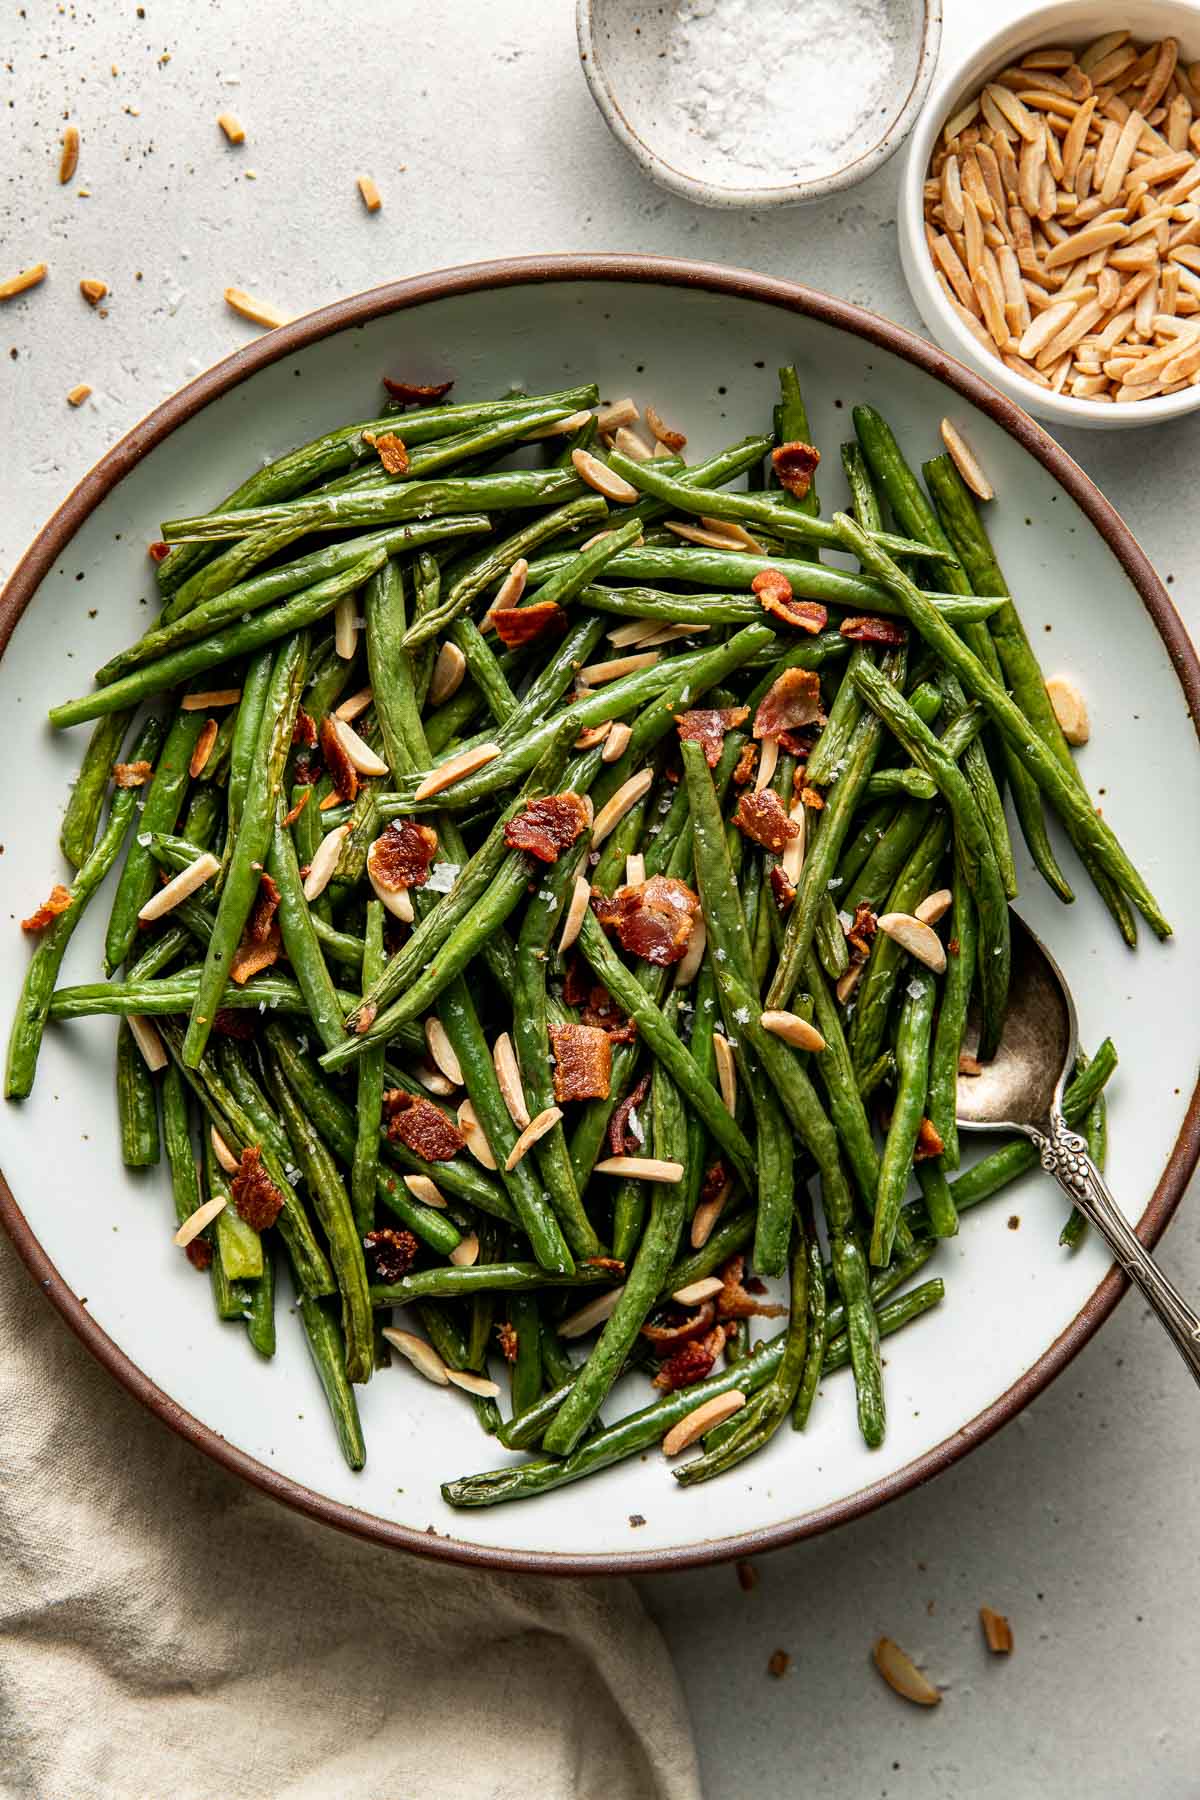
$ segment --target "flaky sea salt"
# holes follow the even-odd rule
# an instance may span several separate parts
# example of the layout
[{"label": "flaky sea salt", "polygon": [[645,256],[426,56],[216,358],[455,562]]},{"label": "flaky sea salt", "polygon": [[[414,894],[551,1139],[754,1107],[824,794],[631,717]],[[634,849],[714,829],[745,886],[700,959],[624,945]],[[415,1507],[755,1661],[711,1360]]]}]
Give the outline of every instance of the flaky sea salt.
[{"label": "flaky sea salt", "polygon": [[448,893],[452,888],[460,872],[460,865],[445,861],[432,864],[426,885],[429,891],[440,893]]}]

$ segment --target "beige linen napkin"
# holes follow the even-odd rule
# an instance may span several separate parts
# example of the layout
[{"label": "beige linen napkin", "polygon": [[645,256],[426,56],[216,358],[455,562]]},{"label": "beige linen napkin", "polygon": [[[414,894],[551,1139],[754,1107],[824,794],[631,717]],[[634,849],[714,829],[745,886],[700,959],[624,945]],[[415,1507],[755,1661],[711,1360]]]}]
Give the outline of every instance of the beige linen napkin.
[{"label": "beige linen napkin", "polygon": [[628,1584],[495,1576],[445,1567],[361,1543],[287,1511],[218,1469],[142,1409],[90,1357],[40,1295],[0,1232],[0,1794],[44,1800],[469,1800],[696,1800],[699,1790],[683,1701],[664,1645]]}]

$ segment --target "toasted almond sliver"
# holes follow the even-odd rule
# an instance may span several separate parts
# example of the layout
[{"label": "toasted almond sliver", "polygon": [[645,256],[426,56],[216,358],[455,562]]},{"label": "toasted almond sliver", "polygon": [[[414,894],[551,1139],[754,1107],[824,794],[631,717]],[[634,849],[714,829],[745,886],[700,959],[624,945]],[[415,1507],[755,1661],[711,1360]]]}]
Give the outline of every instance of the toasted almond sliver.
[{"label": "toasted almond sliver", "polygon": [[626,780],[610,798],[595,817],[592,829],[592,843],[594,848],[602,843],[624,816],[648,791],[653,781],[653,771],[645,768]]},{"label": "toasted almond sliver", "polygon": [[798,883],[803,867],[807,834],[807,809],[801,800],[790,809],[789,817],[797,829],[797,833],[785,845],[780,864],[784,874],[793,885]]},{"label": "toasted almond sliver", "polygon": [[664,528],[683,540],[700,546],[722,550],[747,550],[753,548],[756,554],[766,554],[762,546],[752,539],[748,545],[746,538],[749,534],[740,532],[727,522],[713,520],[702,524],[685,520],[663,520]]},{"label": "toasted almond sliver", "polygon": [[1051,306],[1038,316],[1023,335],[1017,346],[1017,355],[1026,360],[1031,360],[1054,338],[1058,331],[1070,321],[1076,310],[1073,301],[1064,301]]},{"label": "toasted almond sliver", "polygon": [[562,1109],[555,1104],[544,1109],[524,1126],[505,1161],[504,1168],[509,1172],[519,1164],[532,1146],[550,1131],[563,1117]]},{"label": "toasted almond sliver", "polygon": [[333,723],[333,728],[349,761],[358,773],[370,777],[386,776],[389,772],[388,765],[353,729],[345,720],[335,716]]},{"label": "toasted almond sliver", "polygon": [[478,1261],[480,1250],[480,1241],[477,1233],[466,1234],[450,1253],[448,1259],[454,1267],[471,1267]]},{"label": "toasted almond sliver", "polygon": [[368,879],[376,897],[388,912],[403,923],[410,924],[414,923],[415,914],[411,895],[406,888],[398,889],[386,887],[378,878],[372,869],[368,858],[367,871]]},{"label": "toasted almond sliver", "polygon": [[1105,34],[1096,40],[1076,58],[1078,67],[1086,74],[1090,75],[1095,68],[1115,50],[1127,43],[1131,35],[1128,30],[1116,30]]},{"label": "toasted almond sliver", "polygon": [[1137,110],[1131,112],[1123,125],[1100,189],[1100,198],[1105,205],[1111,204],[1122,187],[1129,171],[1131,160],[1145,124],[1144,116]]},{"label": "toasted almond sliver", "polygon": [[497,1398],[501,1391],[499,1386],[495,1381],[471,1371],[460,1371],[452,1369],[447,1366],[445,1372],[449,1383],[477,1397],[486,1398]]},{"label": "toasted almond sliver", "polygon": [[571,461],[580,479],[606,498],[616,503],[629,504],[637,502],[640,497],[639,490],[588,451],[577,448],[571,453]]},{"label": "toasted almond sliver", "polygon": [[228,112],[223,112],[217,116],[217,123],[230,144],[239,145],[244,143],[246,134],[244,128],[235,116]]},{"label": "toasted almond sliver", "polygon": [[932,248],[934,256],[960,303],[970,311],[978,312],[978,305],[967,273],[949,237],[944,234],[935,238]]},{"label": "toasted almond sliver", "polygon": [[732,547],[745,549],[757,555],[765,556],[769,554],[762,544],[736,520],[721,520],[701,514],[700,519],[702,525],[711,530],[723,533],[729,540]]},{"label": "toasted almond sliver", "polygon": [[941,196],[945,223],[950,229],[961,230],[963,226],[962,186],[957,156],[949,155],[941,168]]},{"label": "toasted almond sliver", "polygon": [[943,132],[944,141],[949,143],[971,124],[980,109],[980,101],[977,95],[948,120]]},{"label": "toasted almond sliver", "polygon": [[601,754],[602,762],[610,764],[620,759],[630,740],[633,728],[625,721],[617,721],[611,723],[607,732]]},{"label": "toasted almond sliver", "polygon": [[215,1126],[210,1126],[210,1142],[218,1164],[227,1175],[237,1174],[240,1166],[239,1158],[234,1154]]},{"label": "toasted almond sliver", "polygon": [[873,1657],[878,1670],[891,1688],[903,1698],[920,1705],[931,1706],[941,1703],[941,1693],[913,1663],[903,1650],[890,1638],[881,1637],[874,1646]]},{"label": "toasted almond sliver", "polygon": [[931,926],[936,923],[949,911],[953,901],[952,891],[947,888],[941,888],[928,895],[914,910],[913,917],[923,923]]},{"label": "toasted almond sliver", "polygon": [[624,1291],[623,1285],[606,1290],[563,1319],[558,1326],[557,1335],[568,1340],[584,1336],[596,1326],[605,1322],[615,1310]]},{"label": "toasted almond sliver", "polygon": [[78,383],[67,392],[66,398],[71,407],[79,407],[89,398],[93,391],[92,387],[86,383]]},{"label": "toasted almond sliver", "polygon": [[350,696],[335,709],[334,716],[335,720],[350,722],[358,717],[370,707],[373,701],[373,689],[368,685]]},{"label": "toasted almond sliver", "polygon": [[640,462],[653,460],[653,451],[642,436],[626,426],[620,426],[613,435],[613,447],[632,460]]},{"label": "toasted almond sliver", "polygon": [[590,903],[591,893],[590,884],[581,876],[576,876],[570,903],[566,913],[558,945],[558,951],[561,955],[574,944],[578,937]]},{"label": "toasted almond sliver", "polygon": [[138,918],[144,924],[164,915],[193,893],[220,871],[220,862],[213,854],[206,852],[155,892],[139,911]]},{"label": "toasted almond sliver", "polygon": [[224,291],[224,299],[231,310],[250,321],[269,329],[289,324],[290,316],[272,304],[252,296],[237,288],[227,287]]},{"label": "toasted almond sliver", "polygon": [[524,1091],[517,1059],[510,1035],[506,1031],[496,1038],[493,1048],[493,1059],[498,1085],[512,1121],[520,1131],[530,1124],[530,1115]]},{"label": "toasted almond sliver", "polygon": [[777,735],[768,735],[761,740],[760,753],[755,775],[754,784],[755,791],[761,791],[769,785],[773,778],[778,764],[779,748],[779,740]]},{"label": "toasted almond sliver", "polygon": [[409,1361],[419,1372],[436,1385],[448,1386],[448,1372],[445,1365],[431,1345],[411,1332],[394,1327],[383,1327],[382,1336]]},{"label": "toasted almond sliver", "polygon": [[685,1166],[675,1161],[645,1157],[625,1156],[621,1155],[601,1160],[594,1165],[594,1172],[673,1184],[682,1180]]},{"label": "toasted almond sliver", "polygon": [[303,895],[310,904],[322,894],[332,878],[340,858],[343,846],[350,829],[349,824],[343,824],[325,834],[314,855],[303,883]]},{"label": "toasted almond sliver", "polygon": [[70,182],[77,169],[80,145],[80,132],[74,124],[68,124],[63,130],[59,172],[59,183],[64,184]]},{"label": "toasted almond sliver", "polygon": [[931,926],[906,913],[886,913],[877,918],[877,927],[916,959],[936,973],[943,973],[946,967],[946,955],[944,947]]},{"label": "toasted almond sliver", "polygon": [[819,1052],[826,1048],[826,1041],[819,1031],[807,1021],[798,1015],[788,1011],[771,1010],[761,1013],[760,1024],[765,1030],[798,1048],[806,1051]]},{"label": "toasted almond sliver", "polygon": [[639,852],[631,852],[626,856],[625,879],[625,885],[632,887],[639,887],[644,884],[646,877],[645,859],[643,854]]},{"label": "toasted almond sliver", "polygon": [[235,704],[240,700],[243,690],[239,687],[185,694],[180,703],[182,711],[207,711]]},{"label": "toasted almond sliver", "polygon": [[[666,426],[653,404],[647,404],[643,411],[647,426],[656,440],[656,444],[661,443],[663,448],[676,455],[683,449],[687,441],[683,434]],[[672,439],[681,440],[672,452],[670,443]]]},{"label": "toasted almond sliver", "polygon": [[1090,736],[1090,724],[1086,702],[1081,692],[1072,679],[1064,675],[1056,675],[1047,679],[1046,688],[1054,713],[1068,743],[1077,746],[1087,744]]},{"label": "toasted almond sliver", "polygon": [[1013,1634],[1008,1618],[983,1605],[979,1610],[979,1617],[989,1651],[994,1654],[1011,1654],[1013,1647]]},{"label": "toasted almond sliver", "polygon": [[600,408],[595,415],[598,429],[602,432],[612,434],[624,426],[630,426],[638,422],[640,416],[638,408],[632,398],[628,397]]},{"label": "toasted almond sliver", "polygon": [[1034,140],[1023,143],[1019,159],[1019,193],[1023,209],[1032,217],[1041,213],[1041,174],[1045,164],[1045,142],[1040,132]]},{"label": "toasted almond sliver", "polygon": [[587,750],[603,743],[612,729],[613,721],[605,721],[598,725],[584,729],[575,741],[573,748],[577,751]]},{"label": "toasted almond sliver", "polygon": [[560,435],[572,435],[590,422],[593,416],[589,410],[581,410],[569,414],[526,432],[521,441],[528,442]]},{"label": "toasted almond sliver", "polygon": [[1021,138],[1027,141],[1041,140],[1041,127],[1011,89],[993,82],[984,90]]},{"label": "toasted almond sliver", "polygon": [[719,1192],[710,1200],[700,1202],[693,1215],[690,1230],[690,1242],[694,1249],[703,1248],[707,1243],[732,1191],[732,1181],[726,1181]]},{"label": "toasted almond sliver", "polygon": [[464,1084],[462,1070],[444,1026],[439,1019],[431,1015],[425,1019],[424,1033],[428,1051],[434,1065],[453,1086],[460,1087]]},{"label": "toasted almond sliver", "polygon": [[674,986],[680,988],[688,986],[695,980],[704,957],[707,944],[706,926],[702,917],[696,917],[693,922],[691,933],[684,955],[676,966]]},{"label": "toasted almond sliver", "polygon": [[181,1224],[173,1236],[173,1243],[181,1247],[188,1245],[224,1210],[228,1202],[226,1196],[217,1196],[206,1201],[193,1211]]},{"label": "toasted almond sliver", "polygon": [[737,1093],[737,1072],[733,1050],[727,1038],[721,1032],[713,1032],[713,1042],[718,1083],[724,1104],[731,1116],[736,1115]]},{"label": "toasted almond sliver", "polygon": [[653,619],[639,618],[608,630],[605,634],[607,641],[615,648],[630,648],[641,645],[647,639],[657,634],[661,622]]},{"label": "toasted almond sliver", "polygon": [[130,1031],[146,1066],[153,1074],[167,1066],[168,1058],[157,1030],[147,1018],[136,1014],[128,1014],[127,1021]]},{"label": "toasted almond sliver", "polygon": [[1063,179],[1068,186],[1073,186],[1081,155],[1085,146],[1089,127],[1096,107],[1094,96],[1084,102],[1078,109],[1062,145]]},{"label": "toasted almond sliver", "polygon": [[419,801],[429,798],[462,780],[487,765],[502,754],[500,745],[490,742],[463,751],[434,768],[423,779],[414,793],[414,800]]},{"label": "toasted almond sliver", "polygon": [[577,682],[584,687],[594,687],[636,672],[655,663],[659,659],[656,651],[642,654],[636,654],[596,664],[586,665],[578,671]]},{"label": "toasted almond sliver", "polygon": [[968,488],[981,500],[986,502],[994,499],[994,490],[973,453],[949,418],[943,417],[940,428],[942,439],[951,457]]},{"label": "toasted almond sliver", "polygon": [[867,963],[864,961],[851,964],[849,968],[838,980],[835,987],[836,998],[840,1005],[846,1005],[866,970]]},{"label": "toasted almond sliver", "polygon": [[337,656],[345,661],[353,660],[357,650],[358,612],[358,600],[352,592],[339,598],[334,609],[334,645]]},{"label": "toasted almond sliver", "polygon": [[1068,237],[1065,242],[1055,246],[1045,255],[1044,266],[1048,269],[1064,267],[1089,256],[1095,251],[1119,244],[1127,236],[1127,228],[1121,223],[1106,224],[1091,224]]},{"label": "toasted almond sliver", "polygon": [[678,1304],[689,1307],[696,1307],[723,1290],[724,1284],[719,1276],[709,1276],[701,1278],[674,1292],[671,1297]]},{"label": "toasted almond sliver", "polygon": [[91,306],[98,306],[108,293],[108,286],[104,281],[94,278],[83,278],[79,284],[81,293]]},{"label": "toasted almond sliver", "polygon": [[457,1110],[457,1123],[471,1153],[482,1166],[490,1170],[497,1170],[498,1164],[490,1143],[469,1098],[462,1101]]},{"label": "toasted almond sliver", "polygon": [[711,1397],[692,1409],[663,1436],[661,1448],[665,1456],[673,1456],[694,1443],[708,1431],[732,1416],[746,1404],[746,1395],[739,1387]]},{"label": "toasted almond sliver", "polygon": [[433,667],[427,697],[429,706],[436,708],[452,697],[461,685],[466,671],[466,659],[457,645],[447,642],[441,646]]},{"label": "toasted almond sliver", "polygon": [[431,1178],[423,1175],[409,1174],[403,1176],[404,1184],[415,1199],[424,1204],[439,1210],[445,1209],[447,1205],[446,1199]]}]

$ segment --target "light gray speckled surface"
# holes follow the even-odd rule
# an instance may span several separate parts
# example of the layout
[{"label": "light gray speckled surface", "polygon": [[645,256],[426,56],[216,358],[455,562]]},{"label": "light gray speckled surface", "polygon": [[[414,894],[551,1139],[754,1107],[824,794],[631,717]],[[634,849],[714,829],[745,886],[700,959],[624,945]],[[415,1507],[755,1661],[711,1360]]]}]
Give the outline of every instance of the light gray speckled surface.
[{"label": "light gray speckled surface", "polygon": [[[506,252],[645,249],[744,264],[811,282],[917,327],[895,256],[893,170],[817,209],[764,215],[704,212],[651,187],[609,137],[579,76],[569,1],[344,0],[337,10],[288,0],[145,0],[56,7],[48,0],[4,1],[0,24],[0,256],[3,274],[44,257],[52,275],[42,289],[0,310],[0,417],[6,449],[0,577],[76,478],[151,405],[253,333],[223,308],[221,288],[237,284],[299,311],[389,278]],[[1200,1449],[1198,1397],[1140,1305],[1130,1300],[1053,1390],[1001,1436],[932,1486],[851,1529],[763,1561],[759,1589],[743,1595],[730,1569],[642,1583],[686,1681],[710,1796],[922,1799],[1095,1800],[1138,1792],[1157,1800],[1188,1800],[1197,1793],[1195,1703],[1200,1663],[1193,1623],[1200,1578],[1190,1476]],[[1194,501],[1200,418],[1150,433],[1079,436],[1068,447],[1123,510],[1192,619],[1191,582],[1199,572]],[[922,1657],[948,1691],[934,1714],[903,1707],[870,1672],[867,1647],[884,1630]],[[947,0],[943,57],[995,27],[1012,5]],[[1191,1293],[1200,1290],[1200,1246],[1187,1209],[1164,1245],[1164,1265]],[[1010,1614],[1018,1643],[1011,1662],[987,1661],[975,1618],[981,1601]],[[66,114],[80,123],[84,144],[76,186],[58,187],[56,137]],[[113,290],[103,318],[82,303],[76,282],[99,275]],[[376,175],[385,209],[368,218],[352,185],[361,170]],[[249,142],[230,150],[212,122],[222,108],[242,117]],[[777,1646],[795,1658],[781,1682],[765,1672]],[[96,391],[77,413],[63,397],[80,380]]]}]

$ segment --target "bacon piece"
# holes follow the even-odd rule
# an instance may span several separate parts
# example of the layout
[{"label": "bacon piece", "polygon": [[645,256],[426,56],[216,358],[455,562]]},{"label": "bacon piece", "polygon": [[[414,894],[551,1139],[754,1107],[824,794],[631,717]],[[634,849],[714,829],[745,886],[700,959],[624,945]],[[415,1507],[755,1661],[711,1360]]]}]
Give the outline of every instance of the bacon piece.
[{"label": "bacon piece", "polygon": [[257,1145],[250,1145],[243,1150],[238,1168],[229,1185],[238,1215],[254,1230],[261,1233],[274,1224],[283,1205],[283,1196],[270,1178],[261,1161],[261,1148]]},{"label": "bacon piece", "polygon": [[646,1100],[650,1085],[650,1074],[643,1075],[611,1114],[608,1129],[608,1141],[611,1153],[615,1156],[637,1154],[642,1144],[629,1127],[629,1115]]},{"label": "bacon piece", "polygon": [[512,1364],[516,1362],[519,1348],[518,1334],[514,1326],[509,1321],[505,1321],[496,1328],[496,1333],[502,1356],[507,1363]]},{"label": "bacon piece", "polygon": [[267,936],[259,942],[250,937],[248,928],[239,944],[229,971],[231,979],[241,986],[253,975],[273,966],[283,954],[282,938],[278,924],[272,921],[269,926]]},{"label": "bacon piece", "polygon": [[315,746],[317,742],[317,732],[315,723],[311,716],[301,708],[297,713],[293,731],[292,742],[294,746],[311,747]]},{"label": "bacon piece", "polygon": [[231,1008],[222,1008],[214,1015],[212,1031],[236,1040],[247,1041],[253,1038],[255,1027],[254,1015],[250,1012]]},{"label": "bacon piece", "polygon": [[447,394],[454,385],[453,378],[439,384],[415,384],[383,376],[382,382],[390,397],[403,404],[435,403]]},{"label": "bacon piece", "polygon": [[727,1334],[725,1326],[718,1323],[703,1341],[694,1341],[685,1345],[664,1363],[651,1383],[655,1388],[668,1393],[703,1380],[710,1374],[726,1341]]},{"label": "bacon piece", "polygon": [[734,707],[695,709],[675,716],[680,740],[700,743],[709,767],[715,768],[720,759],[726,733],[745,722],[748,715],[748,707]]},{"label": "bacon piece", "polygon": [[171,554],[172,545],[160,540],[151,543],[148,547],[148,554],[154,563],[161,563]]},{"label": "bacon piece", "polygon": [[378,1012],[378,1006],[373,1002],[367,1002],[360,1006],[355,1016],[354,1025],[354,1030],[357,1035],[365,1035],[370,1029],[374,1022]]},{"label": "bacon piece", "polygon": [[507,847],[527,852],[544,863],[554,864],[562,851],[573,845],[588,825],[588,812],[581,798],[572,791],[536,799],[504,825],[503,836]]},{"label": "bacon piece", "polygon": [[743,1283],[745,1259],[739,1252],[719,1272],[723,1284],[722,1291],[714,1298],[718,1319],[743,1319],[753,1317],[782,1317],[788,1310],[783,1306],[764,1303],[751,1294]]},{"label": "bacon piece", "polygon": [[613,1044],[634,1042],[637,1035],[636,1026],[617,1007],[603,985],[595,982],[582,958],[577,953],[568,960],[564,981],[563,997],[566,1004],[581,1009],[581,1024],[603,1028]]},{"label": "bacon piece", "polygon": [[318,753],[310,754],[303,753],[295,759],[292,772],[292,780],[295,785],[311,786],[320,780],[324,772],[323,760]]},{"label": "bacon piece", "polygon": [[374,446],[384,470],[390,475],[403,476],[408,473],[410,465],[409,453],[401,438],[395,432],[387,432],[375,437]]},{"label": "bacon piece", "polygon": [[777,735],[780,749],[806,762],[812,751],[817,734],[815,730],[797,731],[785,729]]},{"label": "bacon piece", "polygon": [[840,635],[853,642],[863,642],[896,648],[906,643],[908,634],[905,626],[897,620],[875,616],[855,616],[844,619],[839,627]]},{"label": "bacon piece", "polygon": [[772,600],[779,605],[784,605],[795,597],[789,578],[783,571],[777,568],[768,567],[759,571],[751,580],[751,590],[760,600],[761,604],[769,610]]},{"label": "bacon piece", "polygon": [[199,734],[190,759],[188,773],[192,779],[198,778],[206,767],[216,742],[219,727],[216,719],[210,716],[205,722]]},{"label": "bacon piece", "polygon": [[823,810],[825,803],[824,799],[818,790],[804,783],[800,787],[799,796],[804,806],[817,811]]},{"label": "bacon piece", "polygon": [[723,1161],[717,1160],[706,1171],[703,1180],[698,1205],[711,1204],[721,1193],[728,1183],[730,1178]]},{"label": "bacon piece", "polygon": [[328,714],[321,724],[319,743],[324,761],[333,782],[333,790],[338,802],[351,803],[356,797],[358,789],[358,775],[336,730],[332,716]]},{"label": "bacon piece", "polygon": [[757,745],[748,741],[743,748],[732,775],[733,784],[738,787],[745,787],[753,781],[757,767],[758,755]]},{"label": "bacon piece", "polygon": [[601,1269],[619,1276],[625,1273],[626,1265],[624,1261],[614,1257],[597,1256],[584,1259],[585,1266]]},{"label": "bacon piece", "polygon": [[298,802],[287,812],[282,821],[283,828],[288,828],[301,816],[311,797],[311,786],[308,786]]},{"label": "bacon piece", "polygon": [[390,893],[425,885],[439,844],[437,832],[431,827],[409,819],[391,821],[368,849],[367,866],[372,880]]},{"label": "bacon piece", "polygon": [[55,918],[67,910],[71,903],[72,897],[70,890],[60,883],[55,883],[46,901],[39,906],[34,913],[20,922],[22,930],[29,933],[37,933],[46,929]]},{"label": "bacon piece", "polygon": [[758,706],[753,723],[753,736],[757,739],[825,722],[821,701],[820,681],[817,672],[795,668],[784,671],[772,685]]},{"label": "bacon piece", "polygon": [[280,903],[280,893],[272,877],[265,870],[260,876],[258,891],[244,936],[251,942],[257,944],[265,943],[270,935],[274,919]]},{"label": "bacon piece", "polygon": [[707,1300],[697,1308],[688,1308],[672,1301],[655,1310],[640,1328],[640,1334],[647,1339],[656,1355],[663,1357],[671,1355],[682,1346],[706,1335],[711,1329],[716,1314],[712,1300]]},{"label": "bacon piece", "polygon": [[552,634],[559,635],[567,629],[569,618],[565,609],[553,601],[535,603],[522,607],[508,607],[496,608],[489,612],[488,618],[506,648],[518,648]]},{"label": "bacon piece", "polygon": [[416,1155],[427,1161],[450,1161],[465,1147],[466,1139],[456,1125],[432,1102],[422,1097],[415,1097],[400,1089],[391,1089],[383,1095],[383,1108],[388,1139],[401,1142]]},{"label": "bacon piece", "polygon": [[114,785],[119,789],[129,789],[143,786],[152,774],[152,764],[144,759],[130,763],[115,762],[112,769]]},{"label": "bacon piece", "polygon": [[417,1238],[410,1230],[386,1227],[368,1232],[363,1240],[369,1267],[374,1278],[384,1284],[398,1281],[409,1272],[415,1262],[419,1247]]},{"label": "bacon piece", "polygon": [[638,887],[621,887],[610,899],[599,895],[593,902],[598,922],[614,930],[624,949],[656,966],[668,966],[680,961],[686,952],[700,907],[698,896],[678,878],[656,875]]},{"label": "bacon piece", "polygon": [[549,1032],[555,1061],[553,1083],[555,1100],[560,1103],[593,1098],[606,1099],[610,1093],[612,1058],[612,1045],[608,1033],[601,1027],[565,1023],[550,1025]]},{"label": "bacon piece", "polygon": [[828,610],[818,602],[801,600],[795,597],[789,580],[780,570],[770,568],[760,571],[751,582],[752,591],[757,595],[765,611],[798,628],[814,635],[821,631],[828,622]]},{"label": "bacon piece", "polygon": [[857,905],[852,924],[846,931],[847,944],[856,952],[859,960],[865,959],[870,953],[872,941],[876,933],[877,925],[876,915],[867,903],[863,902]]},{"label": "bacon piece", "polygon": [[758,791],[744,790],[739,797],[738,804],[733,816],[733,822],[743,834],[775,854],[781,854],[789,841],[799,835],[799,827],[788,816],[774,790],[768,787]]},{"label": "bacon piece", "polygon": [[931,1120],[927,1117],[922,1117],[919,1125],[914,1155],[915,1162],[931,1159],[943,1154],[945,1147],[944,1142]]},{"label": "bacon piece", "polygon": [[194,1268],[201,1272],[205,1272],[211,1267],[214,1252],[212,1242],[202,1236],[196,1236],[185,1247],[185,1255]]},{"label": "bacon piece", "polygon": [[770,871],[769,878],[771,890],[776,904],[781,913],[788,911],[795,901],[797,888],[781,865],[776,864]]},{"label": "bacon piece", "polygon": [[813,475],[821,459],[819,450],[803,441],[796,440],[783,444],[771,452],[772,465],[780,485],[797,499],[804,499],[810,491]]}]

